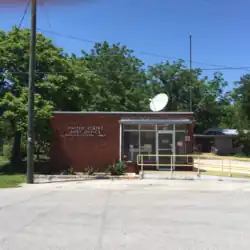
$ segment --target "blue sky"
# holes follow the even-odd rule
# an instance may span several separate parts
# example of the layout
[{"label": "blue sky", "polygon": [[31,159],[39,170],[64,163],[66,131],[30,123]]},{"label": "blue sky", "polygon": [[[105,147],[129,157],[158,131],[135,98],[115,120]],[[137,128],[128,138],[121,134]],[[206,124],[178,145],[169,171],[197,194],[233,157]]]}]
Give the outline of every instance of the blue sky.
[{"label": "blue sky", "polygon": [[[250,35],[249,30],[250,17],[249,13],[250,5],[249,0],[241,0],[235,1],[223,0],[105,0],[89,0],[86,4],[81,3],[64,6],[50,4],[46,3],[38,8],[38,29],[55,31],[62,34],[98,42],[106,40],[113,44],[119,42],[134,50],[136,55],[147,64],[154,64],[168,59],[179,58],[189,60],[189,35],[191,31],[193,38],[193,66],[207,69],[211,69],[215,65],[235,67],[250,67],[249,54]],[[25,5],[11,8],[1,8],[0,23],[0,29],[9,30],[11,26],[19,23],[25,8]],[[54,34],[43,33],[48,36],[59,46],[70,52],[79,53],[81,49],[89,50],[93,44],[58,36]],[[245,70],[223,70],[225,79],[231,82],[238,80],[241,75],[250,72]],[[29,27],[30,20],[28,14],[23,23],[23,27]],[[213,71],[205,71],[210,77]],[[145,55],[146,52],[160,56]]]}]

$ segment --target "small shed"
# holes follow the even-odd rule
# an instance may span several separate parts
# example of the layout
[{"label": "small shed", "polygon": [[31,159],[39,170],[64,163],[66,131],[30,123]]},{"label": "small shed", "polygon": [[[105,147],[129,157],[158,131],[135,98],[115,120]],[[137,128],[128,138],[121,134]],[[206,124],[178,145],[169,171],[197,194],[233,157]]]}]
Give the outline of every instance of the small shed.
[{"label": "small shed", "polygon": [[208,129],[202,134],[194,134],[194,144],[197,151],[205,153],[211,152],[215,149],[217,154],[222,155],[230,155],[240,153],[242,152],[242,148],[237,143],[238,135],[238,131],[235,129]]}]

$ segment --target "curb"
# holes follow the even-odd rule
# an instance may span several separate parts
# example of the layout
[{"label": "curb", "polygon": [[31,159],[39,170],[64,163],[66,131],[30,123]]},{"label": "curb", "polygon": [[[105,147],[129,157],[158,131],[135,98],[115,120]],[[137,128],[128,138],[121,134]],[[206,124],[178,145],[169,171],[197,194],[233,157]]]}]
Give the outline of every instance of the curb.
[{"label": "curb", "polygon": [[177,175],[170,176],[150,175],[144,175],[144,178],[142,179],[147,179],[162,180],[200,180],[201,178],[197,176],[179,176],[181,175],[175,176]]},{"label": "curb", "polygon": [[60,182],[79,181],[99,180],[128,180],[139,179],[139,177],[135,175],[130,175],[132,176],[127,175],[123,176],[114,176],[106,175],[108,176],[102,175],[91,176],[75,175],[35,175],[34,177],[34,181],[36,184],[45,183]]},{"label": "curb", "polygon": [[144,175],[144,179],[165,180],[186,180],[199,181],[197,180],[204,181],[212,181],[231,182],[250,182],[250,180],[245,178],[239,178],[227,177],[213,176],[208,175],[204,176],[205,175],[196,176],[198,175],[188,176],[182,176],[178,175],[168,176],[159,176],[155,175],[151,174],[153,175]]},{"label": "curb", "polygon": [[[126,175],[122,176],[100,175],[93,176],[75,175],[35,175],[34,178],[34,183],[37,184],[47,183],[64,182],[84,181],[99,180],[137,180],[141,179],[139,175]],[[177,180],[196,181],[200,180],[201,181],[209,181],[207,180],[213,181],[234,182],[250,182],[250,180],[242,178],[223,177],[215,176],[199,176],[195,175],[183,176],[180,175],[166,176],[150,174],[144,174],[143,179],[152,180]]]}]

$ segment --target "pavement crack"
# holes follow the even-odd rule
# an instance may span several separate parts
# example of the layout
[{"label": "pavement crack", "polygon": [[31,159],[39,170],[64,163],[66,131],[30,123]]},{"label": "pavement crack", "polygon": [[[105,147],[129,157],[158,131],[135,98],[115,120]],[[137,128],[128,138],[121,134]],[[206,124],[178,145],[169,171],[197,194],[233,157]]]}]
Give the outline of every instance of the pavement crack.
[{"label": "pavement crack", "polygon": [[101,217],[101,221],[100,230],[98,235],[97,244],[96,248],[93,248],[99,250],[103,249],[103,235],[105,230],[105,226],[107,218],[108,209],[110,200],[113,193],[113,191],[110,191],[107,196],[106,200],[105,200],[103,212]]}]

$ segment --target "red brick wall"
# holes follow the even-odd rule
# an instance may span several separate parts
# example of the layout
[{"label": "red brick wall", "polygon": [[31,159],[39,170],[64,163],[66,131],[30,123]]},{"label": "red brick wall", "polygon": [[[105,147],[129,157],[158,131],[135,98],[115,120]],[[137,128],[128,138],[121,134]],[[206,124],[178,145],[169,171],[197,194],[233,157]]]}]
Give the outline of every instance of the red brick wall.
[{"label": "red brick wall", "polygon": [[[51,147],[51,165],[54,170],[63,170],[69,167],[73,167],[77,171],[81,171],[86,167],[91,166],[103,170],[110,164],[119,159],[119,120],[122,118],[137,118],[144,117],[155,118],[159,117],[164,118],[175,118],[179,117],[184,118],[192,118],[192,115],[166,114],[147,114],[143,115],[139,114],[97,114],[89,113],[61,114],[57,113],[52,119],[52,127],[54,136]],[[86,127],[91,126],[99,126],[103,127],[103,132],[105,133],[105,137],[92,136],[88,137],[84,136],[64,136],[69,132],[68,127],[73,127],[75,126],[82,126]],[[193,131],[193,126],[190,124],[189,134],[192,139]],[[192,151],[192,144],[190,141],[188,149],[190,154]]]}]

